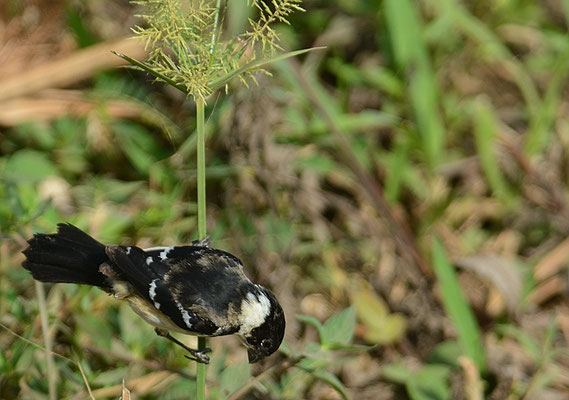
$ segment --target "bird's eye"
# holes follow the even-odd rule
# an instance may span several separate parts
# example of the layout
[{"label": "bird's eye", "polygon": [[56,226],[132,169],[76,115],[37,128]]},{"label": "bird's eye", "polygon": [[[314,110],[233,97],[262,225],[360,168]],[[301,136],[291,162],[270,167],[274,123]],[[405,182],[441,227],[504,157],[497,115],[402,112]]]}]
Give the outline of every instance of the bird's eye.
[{"label": "bird's eye", "polygon": [[267,339],[265,339],[261,341],[261,346],[264,348],[269,348],[271,345],[271,341]]}]

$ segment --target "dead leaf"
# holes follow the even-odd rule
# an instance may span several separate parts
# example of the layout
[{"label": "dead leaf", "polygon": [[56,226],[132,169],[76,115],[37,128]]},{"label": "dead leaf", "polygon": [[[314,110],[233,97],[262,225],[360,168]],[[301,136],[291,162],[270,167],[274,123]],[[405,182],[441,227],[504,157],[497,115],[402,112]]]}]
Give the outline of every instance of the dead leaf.
[{"label": "dead leaf", "polygon": [[124,379],[123,378],[122,387],[122,392],[121,396],[119,400],[131,400],[131,395],[130,391],[126,388]]},{"label": "dead leaf", "polygon": [[569,257],[569,238],[567,238],[541,258],[539,262],[535,265],[534,276],[537,281],[542,281],[550,277],[559,272],[562,267],[567,264]]},{"label": "dead leaf", "polygon": [[518,310],[521,300],[523,284],[520,268],[515,263],[495,254],[482,254],[458,259],[455,264],[462,268],[473,272],[479,277],[488,281],[497,289],[499,290],[504,297],[509,311],[514,313]]}]

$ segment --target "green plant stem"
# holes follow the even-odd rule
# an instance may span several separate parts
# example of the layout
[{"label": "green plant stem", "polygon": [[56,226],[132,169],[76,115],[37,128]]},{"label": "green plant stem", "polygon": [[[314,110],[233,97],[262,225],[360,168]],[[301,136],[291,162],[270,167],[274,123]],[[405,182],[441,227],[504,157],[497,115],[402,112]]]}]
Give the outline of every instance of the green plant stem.
[{"label": "green plant stem", "polygon": [[197,128],[197,194],[198,220],[198,239],[202,239],[206,237],[207,233],[206,220],[206,188],[205,153],[205,106],[205,102],[201,99],[196,99],[196,106]]},{"label": "green plant stem", "polygon": [[210,62],[210,67],[212,66],[214,59],[215,52],[214,51],[215,47],[217,43],[218,34],[219,18],[221,6],[221,0],[217,0],[216,4],[215,19],[214,25],[212,33],[212,39],[210,47],[210,55],[211,53]]},{"label": "green plant stem", "polygon": [[57,372],[53,358],[52,343],[51,337],[49,332],[49,328],[47,310],[45,299],[45,293],[43,283],[35,281],[36,293],[38,301],[42,331],[43,335],[46,355],[47,367],[48,382],[49,400],[55,400],[57,397],[56,391],[57,377]]},{"label": "green plant stem", "polygon": [[[205,103],[203,99],[196,99],[196,106],[197,132],[197,194],[198,216],[198,239],[202,239],[206,237],[207,233],[206,216],[206,184],[205,177],[206,177],[205,164]],[[196,400],[205,400],[206,374],[206,365],[202,363],[197,363],[196,378]],[[198,337],[198,349],[203,351],[207,346],[205,337]]]}]

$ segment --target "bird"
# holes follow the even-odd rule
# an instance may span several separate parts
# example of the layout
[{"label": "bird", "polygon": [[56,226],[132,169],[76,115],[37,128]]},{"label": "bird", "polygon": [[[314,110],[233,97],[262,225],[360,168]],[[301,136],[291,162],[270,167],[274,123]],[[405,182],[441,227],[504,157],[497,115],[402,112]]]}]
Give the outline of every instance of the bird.
[{"label": "bird", "polygon": [[126,301],[134,311],[148,323],[154,326],[157,334],[184,348],[189,354],[185,356],[191,360],[207,364],[210,360],[208,354],[212,349],[192,349],[172,336],[169,332],[175,332],[204,337],[213,337],[234,334],[240,336],[247,350],[249,364],[257,362],[272,354],[280,347],[285,331],[285,316],[282,308],[274,294],[266,288],[253,282],[245,275],[243,264],[239,258],[225,251],[212,248],[209,236],[185,246],[163,246],[144,249],[134,246],[104,245],[78,228],[68,223],[59,223],[57,233],[51,234],[36,233],[28,242],[28,246],[23,252],[26,258],[22,265],[37,281],[53,283],[68,283],[95,286],[119,300]]}]

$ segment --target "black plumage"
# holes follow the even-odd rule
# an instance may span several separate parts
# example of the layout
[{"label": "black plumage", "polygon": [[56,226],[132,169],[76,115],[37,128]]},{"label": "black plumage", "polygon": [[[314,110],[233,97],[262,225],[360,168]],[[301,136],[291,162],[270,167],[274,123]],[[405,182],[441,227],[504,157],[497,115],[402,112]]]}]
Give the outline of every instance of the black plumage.
[{"label": "black plumage", "polygon": [[[236,333],[242,336],[249,351],[249,362],[255,362],[276,351],[282,341],[285,325],[284,314],[275,296],[267,289],[250,281],[245,275],[241,261],[229,253],[209,247],[209,241],[194,242],[191,246],[162,247],[143,250],[134,246],[105,246],[70,224],[58,224],[58,233],[49,235],[37,234],[28,242],[29,246],[24,252],[26,259],[22,266],[30,271],[35,279],[45,282],[65,282],[97,286],[119,299],[126,300],[137,313],[157,328],[157,333],[175,341],[167,332],[174,331],[201,336],[218,336]],[[208,357],[184,346],[198,361],[207,362]]]},{"label": "black plumage", "polygon": [[70,224],[58,224],[58,231],[57,235],[36,234],[29,242],[29,247],[23,252],[27,258],[23,266],[32,273],[33,278],[43,282],[59,282],[83,284],[101,287],[106,287],[105,276],[100,273],[98,266],[108,259],[105,253],[105,246]]}]

